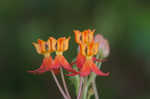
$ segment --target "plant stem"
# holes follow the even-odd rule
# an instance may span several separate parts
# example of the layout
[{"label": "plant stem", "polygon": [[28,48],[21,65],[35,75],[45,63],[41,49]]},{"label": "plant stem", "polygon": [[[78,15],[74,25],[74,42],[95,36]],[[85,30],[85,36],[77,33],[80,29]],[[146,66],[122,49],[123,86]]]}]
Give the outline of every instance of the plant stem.
[{"label": "plant stem", "polygon": [[51,72],[53,77],[59,90],[64,98],[64,99],[68,99],[68,98],[64,92],[60,84],[59,83],[59,82],[54,72],[52,70]]},{"label": "plant stem", "polygon": [[85,77],[84,79],[83,92],[83,97],[82,95],[83,99],[88,99],[86,98],[87,96],[88,88],[87,83],[88,77]]},{"label": "plant stem", "polygon": [[95,99],[99,99],[99,97],[97,89],[95,80],[97,79],[93,80],[92,85],[94,91]]},{"label": "plant stem", "polygon": [[60,68],[61,73],[61,77],[65,91],[68,97],[68,99],[71,99],[71,97],[68,90],[65,79],[64,80],[64,76],[62,68]]},{"label": "plant stem", "polygon": [[83,81],[81,76],[80,80],[80,84],[78,94],[77,99],[81,99],[82,89],[82,87]]}]

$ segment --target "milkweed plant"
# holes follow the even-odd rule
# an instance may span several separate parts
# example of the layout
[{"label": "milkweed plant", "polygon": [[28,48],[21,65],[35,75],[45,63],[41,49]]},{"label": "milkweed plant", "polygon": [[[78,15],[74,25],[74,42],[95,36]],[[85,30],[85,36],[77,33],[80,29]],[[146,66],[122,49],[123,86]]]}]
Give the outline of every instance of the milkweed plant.
[{"label": "milkweed plant", "polygon": [[[97,90],[96,83],[96,77],[99,76],[109,76],[109,72],[105,73],[101,71],[101,67],[103,62],[105,62],[107,56],[108,58],[109,52],[110,54],[110,49],[108,41],[100,34],[98,34],[94,36],[95,30],[91,30],[90,29],[82,31],[76,30],[73,31],[75,35],[75,41],[78,45],[78,52],[77,56],[73,59],[71,63],[69,63],[63,54],[63,53],[69,49],[69,41],[72,37],[61,37],[57,39],[53,37],[49,37],[47,41],[44,41],[40,39],[37,40],[37,43],[34,42],[32,43],[36,50],[38,54],[43,55],[43,60],[41,66],[37,69],[28,71],[29,73],[36,74],[42,74],[46,72],[51,72],[51,73],[58,88],[64,99],[72,99],[72,98],[69,92],[65,79],[70,79],[70,83],[72,83],[75,89],[75,91],[76,99],[90,99],[94,94],[95,98],[95,99],[99,99],[100,98]],[[62,86],[57,78],[60,74],[62,82]],[[52,58],[51,53],[55,53],[56,54],[54,59]],[[68,71],[66,73],[68,74],[64,74],[64,71],[64,70]]]}]

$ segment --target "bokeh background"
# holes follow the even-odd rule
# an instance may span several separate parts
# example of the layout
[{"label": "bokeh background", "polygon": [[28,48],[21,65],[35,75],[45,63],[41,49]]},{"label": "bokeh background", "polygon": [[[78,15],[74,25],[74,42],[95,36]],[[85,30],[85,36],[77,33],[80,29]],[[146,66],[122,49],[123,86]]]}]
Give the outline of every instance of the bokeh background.
[{"label": "bokeh background", "polygon": [[[150,27],[150,9],[149,0],[0,0],[0,99],[63,99],[59,92],[54,82],[50,73],[46,73],[42,75],[33,75],[26,72],[26,71],[38,68],[42,60],[42,56],[38,55],[31,43],[36,41],[39,37],[44,40],[47,40],[49,36],[53,36],[57,38],[63,36],[71,36],[72,38],[70,42],[70,50],[65,53],[66,58],[70,61],[75,57],[77,52],[76,48],[77,46],[74,41],[74,35],[73,30],[76,29],[82,30],[87,29],[96,29],[96,33],[101,33],[109,40],[111,51],[108,61],[103,64],[102,70],[111,72],[110,77],[97,77],[97,84],[101,99],[150,99]],[[70,83],[69,86],[73,94],[74,89]]]}]

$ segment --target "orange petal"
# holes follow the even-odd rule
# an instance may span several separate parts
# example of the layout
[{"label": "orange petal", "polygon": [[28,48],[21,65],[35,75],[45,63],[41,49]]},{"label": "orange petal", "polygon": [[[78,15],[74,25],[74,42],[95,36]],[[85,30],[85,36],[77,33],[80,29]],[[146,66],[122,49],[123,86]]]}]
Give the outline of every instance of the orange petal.
[{"label": "orange petal", "polygon": [[76,43],[80,44],[81,42],[81,32],[78,30],[74,30],[75,35],[75,39]]},{"label": "orange petal", "polygon": [[109,74],[109,72],[105,73],[104,73],[100,70],[99,70],[97,66],[93,63],[91,67],[91,70],[97,74],[97,75],[102,76],[108,76]]},{"label": "orange petal", "polygon": [[86,30],[82,32],[82,42],[84,43],[88,43],[88,30]]},{"label": "orange petal", "polygon": [[45,47],[46,43],[46,42],[42,40],[38,39],[38,42],[41,53],[44,53],[46,50],[46,45]]},{"label": "orange petal", "polygon": [[86,51],[87,47],[86,44],[81,43],[80,46],[80,53],[84,56],[86,56]]},{"label": "orange petal", "polygon": [[64,42],[63,47],[63,51],[64,51],[68,50],[69,46],[68,47],[69,43],[70,37],[69,37],[65,39]]},{"label": "orange petal", "polygon": [[95,30],[92,30],[88,29],[88,43],[92,42],[94,37],[93,38]]},{"label": "orange petal", "polygon": [[58,38],[57,43],[57,51],[62,52],[63,50],[64,45],[65,37],[60,37],[62,38]]},{"label": "orange petal", "polygon": [[88,56],[92,56],[97,54],[98,48],[98,43],[92,42],[90,44],[89,42],[87,53]]},{"label": "orange petal", "polygon": [[57,42],[55,38],[51,37],[50,36],[47,42],[48,42],[48,51],[51,52],[56,50],[56,42]]}]

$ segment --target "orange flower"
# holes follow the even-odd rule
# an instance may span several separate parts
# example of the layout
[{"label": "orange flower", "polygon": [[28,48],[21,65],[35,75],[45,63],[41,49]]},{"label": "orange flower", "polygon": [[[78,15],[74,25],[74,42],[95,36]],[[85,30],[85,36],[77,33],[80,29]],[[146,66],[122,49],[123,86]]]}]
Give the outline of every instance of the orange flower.
[{"label": "orange flower", "polygon": [[81,48],[81,54],[86,57],[86,59],[82,67],[79,72],[80,74],[80,76],[88,76],[92,70],[93,73],[94,72],[98,75],[103,76],[107,76],[110,74],[108,73],[104,73],[100,70],[98,68],[94,62],[93,60],[93,56],[97,54],[98,48],[98,43],[92,42],[87,45],[85,44],[80,44]]},{"label": "orange flower", "polygon": [[51,37],[49,38],[50,42],[52,40],[56,42],[56,43],[52,45],[52,49],[54,49],[56,53],[55,60],[54,58],[54,63],[52,68],[55,69],[60,69],[58,68],[62,67],[69,71],[70,72],[75,72],[71,67],[71,66],[64,56],[63,57],[63,52],[69,49],[67,48],[70,46],[68,46],[70,38],[69,36],[68,38],[62,37],[57,39],[57,40]]},{"label": "orange flower", "polygon": [[40,67],[40,68],[37,69],[32,71],[29,71],[27,72],[34,73],[40,74],[45,72],[51,70],[51,69],[53,62],[51,55],[50,57],[51,52],[55,51],[52,49],[52,44],[56,42],[51,41],[47,41],[47,42],[44,41],[39,39],[37,44],[36,42],[35,44],[33,41],[33,44],[36,49],[37,53],[43,55],[44,57],[44,58]]},{"label": "orange flower", "polygon": [[80,68],[83,66],[83,65],[86,59],[85,56],[84,56],[80,53],[82,52],[81,50],[80,52],[81,48],[80,44],[87,44],[87,45],[92,42],[93,42],[94,37],[93,39],[93,37],[95,30],[91,30],[89,29],[87,30],[83,30],[85,31],[81,32],[78,30],[74,30],[75,36],[75,40],[78,45],[79,43],[79,53],[78,54],[76,60],[73,64],[75,63],[79,69]]},{"label": "orange flower", "polygon": [[[93,56],[97,54],[98,50],[98,48],[99,44],[94,42],[94,38],[93,38],[95,30],[91,30],[89,29],[87,30],[86,30],[82,32],[81,32],[78,30],[76,30],[74,31],[75,35],[75,39],[76,41],[79,45],[79,54],[78,54],[75,62],[74,62],[80,70],[79,72],[80,76],[88,76],[92,70],[94,72],[98,75],[103,76],[107,76],[110,74],[108,73],[104,73],[100,70],[98,68],[94,62],[95,61],[103,62],[101,61],[103,60],[99,60],[94,57]],[[75,73],[73,74],[69,74],[69,76],[72,76],[77,75]]]},{"label": "orange flower", "polygon": [[[79,45],[79,54],[78,54],[75,62],[73,62],[73,64],[76,63],[77,67],[80,68],[82,67],[85,61],[85,56],[82,55],[80,49],[81,49],[80,46],[82,44],[90,45],[88,44],[94,41],[94,36],[93,38],[95,30],[91,30],[89,29],[87,30],[83,30],[85,31],[81,32],[79,30],[75,30],[74,32],[75,34],[75,40]],[[96,61],[102,62],[102,60],[99,60],[94,57],[93,56],[93,60]]]}]

